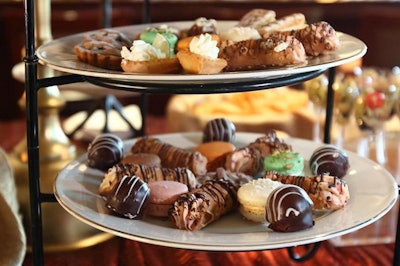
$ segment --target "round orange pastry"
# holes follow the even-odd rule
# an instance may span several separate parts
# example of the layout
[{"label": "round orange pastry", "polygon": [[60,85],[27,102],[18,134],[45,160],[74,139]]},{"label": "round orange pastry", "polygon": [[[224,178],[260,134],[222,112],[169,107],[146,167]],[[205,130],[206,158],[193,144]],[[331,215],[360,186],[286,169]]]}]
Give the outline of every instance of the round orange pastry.
[{"label": "round orange pastry", "polygon": [[[177,51],[183,51],[181,50],[189,51],[190,49],[190,44],[193,38],[196,37],[198,38],[201,35],[194,35],[196,36],[191,36],[185,37],[181,39],[177,42],[177,46],[176,47]],[[217,46],[219,46],[221,39],[219,35],[215,34],[210,34],[212,40],[217,41]]]},{"label": "round orange pastry", "polygon": [[210,162],[223,155],[229,152],[231,152],[235,150],[235,146],[231,143],[222,141],[211,141],[213,142],[208,142],[200,144],[194,149],[199,152],[205,156],[207,158],[208,162]]},{"label": "round orange pastry", "polygon": [[180,63],[185,72],[192,74],[215,74],[220,72],[226,67],[227,63],[226,59],[218,58],[219,50],[217,41],[213,40],[210,34],[206,33],[198,36],[193,37],[189,45],[189,50],[184,50],[178,51],[177,56]]}]

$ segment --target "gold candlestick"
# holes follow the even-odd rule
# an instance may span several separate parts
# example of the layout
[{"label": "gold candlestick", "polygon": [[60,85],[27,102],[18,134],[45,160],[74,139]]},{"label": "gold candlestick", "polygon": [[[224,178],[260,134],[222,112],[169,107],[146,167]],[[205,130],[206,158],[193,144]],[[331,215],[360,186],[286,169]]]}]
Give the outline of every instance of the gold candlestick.
[{"label": "gold candlestick", "polygon": [[[41,88],[38,93],[38,105],[39,123],[38,127],[40,163],[40,179],[41,191],[44,193],[52,193],[55,178],[60,170],[77,156],[77,150],[67,137],[62,129],[59,116],[59,111],[65,106],[65,102],[61,95],[57,86],[51,86],[49,87]],[[93,245],[110,238],[111,235],[101,232],[79,221],[65,211],[62,207],[55,203],[42,205],[43,238],[44,244],[44,251],[53,251],[79,248]],[[18,193],[18,197],[25,230],[29,232],[30,226],[29,190],[28,173],[27,142],[25,137],[14,149],[9,155],[10,161],[13,165]],[[38,46],[52,40],[51,27],[51,13],[50,0],[37,0],[35,3],[35,28],[37,29],[35,37]],[[38,78],[54,77],[56,71],[44,66],[38,65]],[[21,107],[25,109],[25,94],[20,101]],[[28,240],[28,245],[30,242],[29,235],[31,233],[27,232]]]}]

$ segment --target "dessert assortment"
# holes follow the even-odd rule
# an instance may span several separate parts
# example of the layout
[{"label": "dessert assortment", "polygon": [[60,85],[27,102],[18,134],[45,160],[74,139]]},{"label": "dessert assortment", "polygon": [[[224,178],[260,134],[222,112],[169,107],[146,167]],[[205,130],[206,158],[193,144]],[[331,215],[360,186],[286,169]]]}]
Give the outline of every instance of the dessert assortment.
[{"label": "dessert assortment", "polygon": [[[191,231],[200,230],[228,213],[239,211],[243,218],[251,223],[266,223],[272,231],[291,232],[310,228],[315,224],[313,212],[317,210],[331,211],[343,208],[351,197],[346,183],[342,178],[349,168],[334,170],[344,166],[337,163],[336,157],[323,154],[322,159],[332,160],[330,168],[313,166],[313,176],[305,176],[303,171],[305,163],[300,151],[294,151],[291,145],[278,137],[274,130],[240,147],[234,145],[236,127],[229,119],[215,118],[204,126],[202,142],[191,149],[184,149],[150,136],[138,137],[128,151],[124,152],[122,140],[109,134],[100,135],[89,144],[87,166],[104,171],[104,175],[98,190],[104,200],[106,208],[116,215],[132,219],[144,219],[148,216],[169,220],[174,228]],[[308,24],[303,14],[297,13],[278,19],[273,10],[254,9],[243,16],[234,27],[220,32],[216,19],[197,18],[191,27],[186,29],[175,29],[165,25],[138,33],[132,33],[130,41],[124,34],[106,29],[93,33],[74,48],[79,60],[98,67],[117,70],[116,61],[123,71],[129,73],[164,74],[186,73],[191,74],[214,74],[226,71],[240,71],[264,69],[272,67],[288,67],[306,64],[309,57],[316,57],[337,49],[340,43],[335,31],[326,21]],[[318,166],[323,164],[318,156],[314,161]],[[334,175],[340,173],[340,177]]]},{"label": "dessert assortment", "polygon": [[117,70],[122,69],[125,73],[156,74],[175,74],[179,73],[198,74],[213,74],[230,71],[240,71],[266,69],[273,67],[281,67],[303,65],[307,63],[308,58],[323,55],[335,50],[340,46],[340,41],[334,28],[324,21],[308,24],[304,15],[300,13],[296,13],[282,17],[277,17],[274,10],[254,9],[245,14],[230,29],[219,29],[217,20],[202,17],[195,19],[189,28],[176,28],[170,27],[166,24],[149,28],[140,32],[125,33],[129,38],[124,33],[114,30],[104,29],[85,35],[81,43],[74,46],[75,53],[80,61],[102,68]]},{"label": "dessert assortment", "polygon": [[[350,197],[349,190],[342,174],[347,172],[350,165],[337,163],[337,157],[328,152],[320,152],[328,147],[322,146],[314,151],[310,159],[310,166],[316,161],[322,165],[328,161],[332,163],[320,173],[315,173],[312,169],[310,175],[306,175],[304,169],[308,158],[303,158],[300,151],[294,151],[292,146],[283,139],[278,138],[275,131],[271,131],[241,147],[237,147],[234,141],[236,132],[234,124],[226,118],[220,118],[209,121],[202,134],[202,142],[189,149],[184,149],[150,136],[137,138],[124,157],[107,169],[100,167],[102,158],[98,157],[98,163],[91,166],[104,171],[104,175],[98,190],[105,202],[105,206],[115,214],[132,219],[144,219],[151,217],[170,220],[171,227],[184,230],[193,231],[202,229],[227,214],[237,211],[250,223],[267,224],[272,231],[291,232],[311,228],[314,224],[314,211],[333,211],[345,207]],[[96,141],[88,147],[92,149]],[[113,145],[118,146],[115,142],[109,142]],[[100,134],[99,139],[105,138]],[[333,174],[340,173],[340,177]]]}]

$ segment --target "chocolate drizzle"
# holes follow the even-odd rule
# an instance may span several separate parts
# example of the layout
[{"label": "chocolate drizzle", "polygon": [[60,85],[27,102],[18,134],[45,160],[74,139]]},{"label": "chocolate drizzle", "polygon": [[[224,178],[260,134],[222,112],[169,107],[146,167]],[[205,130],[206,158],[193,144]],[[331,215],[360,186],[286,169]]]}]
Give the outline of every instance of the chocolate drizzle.
[{"label": "chocolate drizzle", "polygon": [[108,174],[115,174],[116,179],[119,180],[126,175],[130,176],[134,175],[139,177],[142,180],[147,183],[166,180],[175,181],[188,185],[189,191],[197,187],[197,182],[195,177],[193,173],[189,169],[177,167],[178,168],[170,168],[152,167],[144,165],[136,164],[128,164],[118,163],[110,170]]},{"label": "chocolate drizzle", "polygon": [[237,195],[237,191],[234,185],[227,181],[223,180],[214,180],[206,183],[199,188],[187,193],[180,195],[169,210],[169,216],[172,222],[178,229],[189,230],[193,231],[198,230],[218,219],[225,214],[236,208],[238,206]]},{"label": "chocolate drizzle", "polygon": [[195,175],[201,174],[205,174],[207,171],[206,167],[207,165],[207,158],[198,152],[195,152],[183,149],[164,142],[157,138],[143,137],[138,139],[132,147],[131,150],[132,153],[150,153],[155,154],[159,156],[162,162],[163,167],[170,168],[175,168],[180,167],[189,168]]}]

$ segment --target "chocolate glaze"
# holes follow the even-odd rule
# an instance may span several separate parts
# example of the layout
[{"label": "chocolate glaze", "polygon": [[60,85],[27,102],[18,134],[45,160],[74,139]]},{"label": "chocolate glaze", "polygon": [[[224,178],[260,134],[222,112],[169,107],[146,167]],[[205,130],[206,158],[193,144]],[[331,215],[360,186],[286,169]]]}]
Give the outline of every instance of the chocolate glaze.
[{"label": "chocolate glaze", "polygon": [[121,161],[124,155],[123,141],[117,136],[109,133],[105,133],[107,134],[102,134],[98,136],[89,144],[87,152],[88,152],[87,156],[88,160],[87,162],[88,166],[94,168],[102,170],[106,170],[111,167],[115,164]]},{"label": "chocolate glaze", "polygon": [[305,191],[300,187],[293,185],[282,185],[271,192],[267,199],[266,206],[266,220],[270,223],[269,228],[275,231],[282,232],[291,232],[303,230],[312,227],[314,224],[312,211],[313,203]]},{"label": "chocolate glaze", "polygon": [[309,163],[311,172],[316,175],[323,174],[327,174],[341,178],[346,175],[349,168],[350,167],[348,158],[347,153],[332,145],[325,145],[316,149],[313,153],[310,159]]},{"label": "chocolate glaze", "polygon": [[234,123],[229,120],[225,118],[217,118],[212,120],[211,120],[206,124],[204,129],[203,132],[203,142],[220,141],[233,142],[235,138],[236,129]]},{"label": "chocolate glaze", "polygon": [[150,194],[150,190],[147,183],[143,182],[139,177],[135,176],[124,176],[115,186],[109,195],[107,195],[106,203],[106,207],[120,215],[121,215],[130,219],[141,219],[143,216],[143,211],[148,203]]}]

